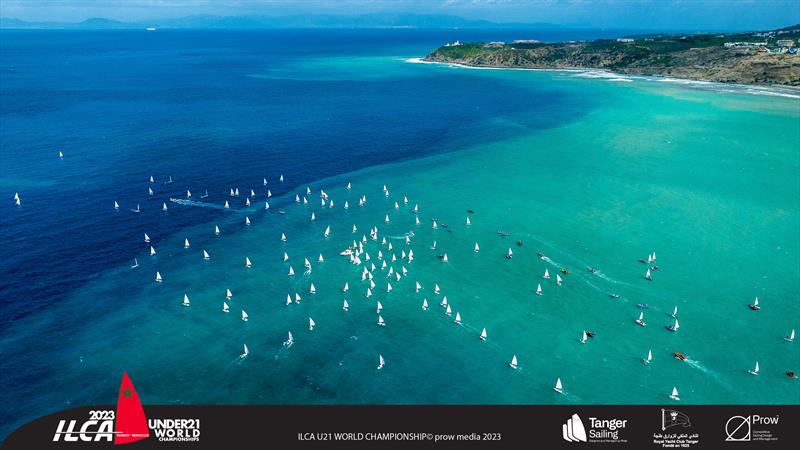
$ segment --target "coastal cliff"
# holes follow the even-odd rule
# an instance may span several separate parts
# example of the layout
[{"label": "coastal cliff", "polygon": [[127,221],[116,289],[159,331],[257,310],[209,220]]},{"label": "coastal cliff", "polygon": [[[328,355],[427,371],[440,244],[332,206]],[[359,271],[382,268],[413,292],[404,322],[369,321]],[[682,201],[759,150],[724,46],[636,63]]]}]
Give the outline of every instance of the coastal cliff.
[{"label": "coastal cliff", "polygon": [[553,43],[529,41],[453,44],[442,46],[425,57],[425,61],[459,64],[478,67],[554,69],[578,68],[607,70],[624,74],[651,75],[730,83],[800,86],[800,54],[796,46],[800,37],[800,24],[768,32],[723,35],[706,34],[637,36],[624,39]]}]

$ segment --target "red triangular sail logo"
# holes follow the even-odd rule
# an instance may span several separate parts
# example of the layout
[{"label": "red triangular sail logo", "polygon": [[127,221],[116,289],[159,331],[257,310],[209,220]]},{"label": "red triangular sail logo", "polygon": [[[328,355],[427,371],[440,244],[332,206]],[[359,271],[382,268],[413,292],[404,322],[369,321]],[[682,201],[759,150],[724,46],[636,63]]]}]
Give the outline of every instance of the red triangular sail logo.
[{"label": "red triangular sail logo", "polygon": [[116,424],[115,445],[120,445],[135,442],[149,437],[149,430],[146,417],[139,398],[130,379],[125,371],[123,376],[118,397],[116,416]]}]

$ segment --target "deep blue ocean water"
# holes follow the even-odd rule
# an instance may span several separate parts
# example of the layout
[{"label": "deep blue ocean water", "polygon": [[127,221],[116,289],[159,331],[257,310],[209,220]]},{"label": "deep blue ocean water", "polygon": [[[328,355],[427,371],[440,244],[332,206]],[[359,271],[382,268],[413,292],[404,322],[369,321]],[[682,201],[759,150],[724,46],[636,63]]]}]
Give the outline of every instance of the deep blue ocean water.
[{"label": "deep blue ocean water", "polygon": [[[453,40],[577,39],[626,35],[624,31],[419,30],[143,31],[0,31],[0,363],[0,438],[25,420],[73,405],[113,401],[120,370],[129,370],[146,403],[385,403],[656,402],[675,382],[692,402],[798,402],[797,392],[780,371],[796,362],[796,350],[780,339],[793,325],[792,293],[797,291],[797,206],[796,100],[696,91],[655,81],[611,82],[573,74],[465,70],[403,62]],[[400,234],[411,216],[396,213],[388,199],[381,203],[378,175],[420,203],[425,213],[463,224],[463,209],[479,204],[473,228],[438,237],[453,258],[445,273],[433,255],[423,256],[434,231],[420,228],[419,258],[411,269],[427,285],[438,279],[465,316],[463,330],[433,314],[422,316],[408,283],[398,285],[393,302],[385,299],[388,334],[374,329],[374,307],[354,298],[348,318],[340,318],[340,278],[351,269],[334,255],[350,237],[341,232],[351,218],[364,230],[389,210],[395,222],[384,229]],[[321,219],[312,226],[284,194],[347,172],[370,199],[368,208],[318,212]],[[327,262],[315,269],[316,299],[291,309],[278,305],[288,288],[276,238],[282,230],[291,236],[285,248],[296,258],[325,249]],[[209,190],[208,203],[222,204],[230,188],[255,189],[260,207],[267,177],[274,207],[291,211],[285,216],[172,205],[167,198]],[[541,303],[530,299],[543,263],[532,253],[536,244],[573,267],[599,263],[609,279],[574,273],[561,291],[549,286]],[[761,353],[730,356],[739,341],[705,339],[725,332],[722,323],[758,340]],[[495,231],[500,226],[525,235],[513,265],[493,263],[505,250]],[[643,281],[636,257],[654,245],[665,263],[653,285]],[[226,285],[237,291],[233,308],[247,307],[252,319],[247,325],[218,311]],[[665,311],[680,301],[684,332],[672,336],[660,329]],[[631,324],[639,302],[653,302],[651,327],[642,331]],[[292,351],[270,358],[290,323],[299,341]],[[703,361],[689,368],[669,363],[673,350],[683,350]],[[759,356],[766,372],[755,386],[742,369]],[[553,377],[562,376],[574,396],[552,400]],[[766,302],[760,326],[745,304],[756,294]],[[601,333],[591,346],[574,345],[582,325]],[[380,378],[371,373],[379,348],[390,362]],[[524,370],[511,375],[504,363],[513,351],[519,354]],[[244,341],[254,352],[245,365],[231,365]],[[652,346],[658,362],[643,372],[639,358]],[[145,231],[159,250],[157,258],[143,257]],[[257,267],[245,274],[234,269],[247,252]],[[320,324],[314,335],[300,334],[309,313]],[[322,240],[320,224],[333,223],[335,240]],[[481,326],[489,326],[491,338],[481,348],[476,337]],[[619,289],[628,298],[609,304],[607,289]],[[214,256],[208,266],[196,257],[206,245]],[[215,240],[209,234],[213,223],[221,224],[225,238]],[[329,189],[341,206],[343,178]],[[450,368],[482,374],[454,380]],[[159,287],[152,282],[153,270],[162,270],[167,280]],[[177,306],[186,290],[192,297],[192,309]],[[190,252],[181,247],[184,233],[193,239]],[[138,254],[142,268],[133,272],[127,267]],[[482,241],[480,258],[472,252],[473,239]],[[254,226],[244,229],[243,214],[252,214]],[[751,215],[765,218],[739,231]],[[291,289],[305,289],[306,279],[297,278]],[[741,125],[757,122],[760,136]],[[22,208],[13,207],[14,192],[21,195]],[[151,174],[155,196],[146,196]],[[731,251],[730,241],[747,243]],[[534,357],[546,350],[553,358]]]}]

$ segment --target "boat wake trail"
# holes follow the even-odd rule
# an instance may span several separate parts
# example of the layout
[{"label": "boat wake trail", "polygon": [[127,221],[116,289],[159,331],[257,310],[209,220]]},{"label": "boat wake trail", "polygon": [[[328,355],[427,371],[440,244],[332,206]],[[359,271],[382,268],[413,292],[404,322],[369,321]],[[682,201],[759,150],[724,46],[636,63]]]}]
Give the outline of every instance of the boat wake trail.
[{"label": "boat wake trail", "polygon": [[190,206],[207,208],[225,210],[223,206],[215,204],[196,201],[186,199],[182,199],[170,198],[171,202],[185,206]]}]

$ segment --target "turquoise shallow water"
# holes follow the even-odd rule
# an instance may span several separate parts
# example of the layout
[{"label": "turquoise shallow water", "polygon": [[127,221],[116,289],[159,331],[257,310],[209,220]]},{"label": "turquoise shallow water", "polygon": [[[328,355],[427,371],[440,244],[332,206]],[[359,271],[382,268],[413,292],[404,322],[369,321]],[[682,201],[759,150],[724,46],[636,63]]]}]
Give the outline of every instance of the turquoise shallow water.
[{"label": "turquoise shallow water", "polygon": [[[4,348],[20,348],[32,334],[54,332],[63,348],[49,355],[48,367],[22,389],[31,399],[46,398],[57,406],[112,402],[119,373],[128,371],[145,403],[661,403],[676,385],[684,403],[800,403],[800,386],[783,373],[800,370],[800,343],[782,340],[792,328],[800,328],[800,204],[800,99],[722,91],[712,85],[689,86],[654,80],[611,81],[571,72],[495,71],[410,63],[395,55],[363,58],[344,57],[312,58],[276,72],[250,73],[251,77],[327,78],[352,81],[448,74],[488,86],[512,86],[522,100],[541,101],[540,91],[567,92],[576,99],[572,121],[530,130],[526,114],[488,115],[476,124],[483,139],[458,144],[455,151],[370,167],[312,182],[308,205],[293,203],[294,194],[305,192],[304,184],[270,200],[270,211],[263,211],[264,194],[257,177],[240,186],[243,196],[253,187],[257,193],[252,209],[243,208],[244,198],[226,198],[229,185],[211,186],[216,206],[226,199],[235,207],[225,215],[181,229],[154,242],[158,254],[151,258],[143,241],[135,254],[141,267],[114,266],[46,311],[14,322],[2,340]],[[394,245],[395,271],[405,266],[409,273],[386,294],[387,271],[375,270],[375,294],[367,300],[360,269],[337,254],[373,226]],[[37,348],[14,353],[12,369],[40,365]],[[658,256],[652,282],[644,279],[645,266],[636,260],[654,251]],[[464,322],[459,327],[438,304],[444,294]],[[561,287],[541,276],[546,267],[554,277],[561,267],[570,269]],[[676,304],[681,327],[676,334],[664,329]],[[96,219],[118,226],[131,218],[107,212]],[[393,252],[371,240],[364,246],[378,267],[377,252]],[[198,208],[173,204],[165,221]],[[229,315],[220,311],[227,288],[234,292]],[[321,187],[333,198],[335,208],[320,207]],[[381,301],[386,327],[376,326],[376,301]],[[400,262],[400,250],[414,249],[414,262]],[[557,376],[564,382],[566,396],[551,391]],[[578,342],[583,329],[597,333],[586,345]],[[287,294],[303,296],[301,304],[284,305]],[[645,302],[645,328],[633,323]],[[283,348],[287,330],[295,334],[294,346]],[[521,369],[513,371],[506,364],[516,353]],[[758,378],[747,373],[757,360],[762,368]],[[312,261],[312,273],[303,275],[303,258]],[[243,343],[251,349],[249,358],[238,359]],[[413,205],[418,204],[421,225],[414,225]],[[640,362],[650,349],[654,360],[648,367]],[[671,357],[675,350],[689,356],[685,363]],[[747,309],[757,295],[763,310]],[[184,293],[192,299],[189,309],[180,306]],[[486,343],[477,338],[483,326],[489,331]],[[246,324],[239,317],[242,307],[250,316]],[[211,261],[202,261],[202,248],[211,253]],[[377,372],[378,353],[387,365]],[[219,238],[212,234],[215,223],[223,230]],[[368,197],[364,207],[356,206],[360,195]],[[309,316],[317,322],[314,331],[308,331]],[[413,230],[410,246],[401,238]],[[512,246],[514,259],[502,257]],[[152,281],[157,270],[165,282]],[[448,264],[436,257],[446,251]],[[313,281],[317,294],[306,292]],[[534,295],[540,282],[544,295]],[[254,267],[243,268],[247,256]],[[431,308],[420,309],[424,297]],[[290,264],[297,274],[286,276]]]}]

